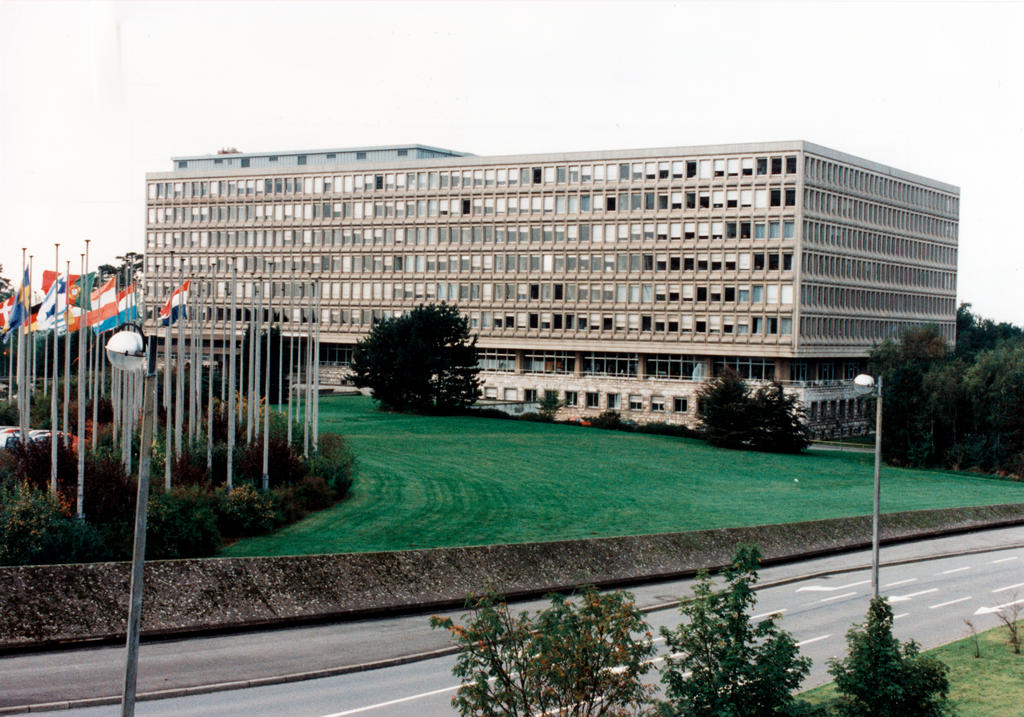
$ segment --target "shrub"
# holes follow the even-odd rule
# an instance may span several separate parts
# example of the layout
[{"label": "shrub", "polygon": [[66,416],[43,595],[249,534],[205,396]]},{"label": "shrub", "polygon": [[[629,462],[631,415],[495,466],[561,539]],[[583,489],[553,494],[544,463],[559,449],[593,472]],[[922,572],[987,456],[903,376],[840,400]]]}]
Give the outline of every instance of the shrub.
[{"label": "shrub", "polygon": [[218,525],[222,535],[230,537],[243,537],[264,534],[273,529],[276,521],[274,501],[271,495],[258,491],[252,485],[245,483],[228,492],[223,490],[217,492]]},{"label": "shrub", "polygon": [[182,451],[172,465],[172,486],[193,486],[203,488],[208,490],[212,488],[212,479],[206,468],[206,442],[191,444],[185,442],[182,447]]},{"label": "shrub", "polygon": [[213,554],[219,548],[220,540],[214,508],[214,497],[210,494],[195,488],[174,488],[171,492],[154,495],[149,502],[146,557],[152,559],[203,557]]},{"label": "shrub", "polygon": [[0,565],[16,565],[97,561],[110,559],[110,555],[98,531],[88,523],[65,517],[54,497],[23,482],[0,486]]},{"label": "shrub", "polygon": [[272,489],[271,495],[278,525],[285,525],[302,520],[308,513],[302,500],[295,486],[287,486],[282,488]]},{"label": "shrub", "polygon": [[[300,481],[306,473],[301,457],[287,443],[286,439],[275,438],[271,437],[268,446],[268,472],[270,487],[279,487],[292,485]],[[261,483],[263,471],[263,443],[262,438],[240,448],[236,461],[237,475],[240,481],[247,480],[257,485]]]},{"label": "shrub", "polygon": [[829,671],[841,696],[838,713],[845,716],[876,715],[913,715],[923,717],[937,717],[948,713],[947,695],[949,688],[946,665],[932,657],[920,654],[920,649],[916,642],[901,643],[892,633],[893,619],[892,609],[884,598],[874,597],[871,602],[865,623],[853,627],[847,632],[848,656],[841,660],[833,658],[829,662]]},{"label": "shrub", "polygon": [[87,519],[94,524],[102,524],[119,521],[133,521],[137,492],[135,479],[127,474],[121,461],[119,453],[102,449],[95,453],[90,452],[86,453],[84,503],[83,510]]},{"label": "shrub", "polygon": [[295,495],[305,509],[309,511],[321,510],[329,507],[334,503],[335,494],[322,477],[314,475],[307,475],[294,488]]},{"label": "shrub", "polygon": [[621,416],[617,411],[611,410],[607,410],[591,420],[591,426],[609,430],[629,430],[626,424],[622,421]]},{"label": "shrub", "polygon": [[352,483],[355,470],[355,458],[348,444],[342,436],[337,434],[320,434],[318,438],[318,452],[309,460],[309,474],[321,477],[332,491],[337,499],[344,499],[348,494]]}]

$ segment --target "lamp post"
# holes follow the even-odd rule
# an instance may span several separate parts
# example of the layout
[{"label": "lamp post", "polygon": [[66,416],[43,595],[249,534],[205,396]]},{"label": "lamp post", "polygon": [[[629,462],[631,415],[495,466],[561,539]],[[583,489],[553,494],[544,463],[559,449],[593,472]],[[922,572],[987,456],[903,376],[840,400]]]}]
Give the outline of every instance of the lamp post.
[{"label": "lamp post", "polygon": [[135,705],[138,661],[138,653],[143,591],[145,546],[151,455],[154,426],[156,380],[156,339],[146,342],[142,334],[137,330],[120,330],[111,337],[106,346],[106,353],[113,367],[126,371],[137,371],[145,369],[143,396],[143,415],[133,553],[131,569],[129,614],[126,629],[126,658],[125,675],[122,699],[122,717],[133,717]]},{"label": "lamp post", "polygon": [[879,554],[880,532],[880,476],[881,454],[882,424],[882,376],[875,378],[866,374],[860,374],[854,380],[856,389],[859,394],[866,396],[874,392],[876,396],[876,434],[874,464],[874,488],[872,526],[872,572],[871,576],[873,597],[879,597]]}]

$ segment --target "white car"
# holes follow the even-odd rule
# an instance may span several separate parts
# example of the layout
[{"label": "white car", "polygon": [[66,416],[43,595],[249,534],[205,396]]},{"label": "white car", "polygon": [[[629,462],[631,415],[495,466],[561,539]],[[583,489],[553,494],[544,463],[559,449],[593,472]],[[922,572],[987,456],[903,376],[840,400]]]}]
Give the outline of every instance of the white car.
[{"label": "white car", "polygon": [[17,442],[20,438],[20,430],[16,427],[0,427],[0,449],[7,449],[12,443]]}]

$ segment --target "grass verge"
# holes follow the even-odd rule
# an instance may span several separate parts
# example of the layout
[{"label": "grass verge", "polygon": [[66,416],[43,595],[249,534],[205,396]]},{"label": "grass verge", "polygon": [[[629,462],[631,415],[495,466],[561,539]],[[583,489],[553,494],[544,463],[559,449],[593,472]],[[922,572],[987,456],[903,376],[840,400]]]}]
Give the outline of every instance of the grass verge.
[{"label": "grass verge", "polygon": [[[595,428],[472,417],[429,417],[379,412],[368,397],[335,397],[321,400],[321,430],[342,433],[351,444],[359,465],[351,498],[270,535],[244,539],[222,550],[225,556],[250,556],[351,552],[556,540],[748,526],[870,514],[872,501],[872,455],[831,451],[810,451],[802,455],[776,455],[713,448],[698,440],[600,430]],[[1024,484],[976,475],[884,467],[882,505],[884,512],[1024,502]]]},{"label": "grass verge", "polygon": [[[1008,643],[1006,627],[998,627],[978,634],[979,657],[975,658],[975,638],[970,637],[926,651],[950,667],[950,700],[958,717],[988,717],[1023,714],[1024,708],[1024,655],[1014,654]],[[816,705],[828,705],[839,698],[833,682],[802,693],[800,697]]]}]

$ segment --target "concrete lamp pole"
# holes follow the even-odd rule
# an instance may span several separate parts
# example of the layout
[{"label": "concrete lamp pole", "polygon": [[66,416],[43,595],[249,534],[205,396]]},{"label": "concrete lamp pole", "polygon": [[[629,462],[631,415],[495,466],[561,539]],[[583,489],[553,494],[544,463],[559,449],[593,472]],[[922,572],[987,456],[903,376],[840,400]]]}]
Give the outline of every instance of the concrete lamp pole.
[{"label": "concrete lamp pole", "polygon": [[143,393],[143,414],[133,554],[131,569],[129,613],[126,629],[126,660],[121,717],[133,717],[135,708],[139,642],[143,593],[145,546],[152,443],[154,430],[156,386],[157,381],[156,362],[157,342],[155,338],[149,340],[147,346],[142,334],[132,330],[121,330],[113,335],[106,345],[107,356],[114,367],[126,371],[137,371],[145,369]]},{"label": "concrete lamp pole", "polygon": [[874,392],[876,396],[876,434],[874,464],[874,481],[872,527],[872,568],[871,577],[873,597],[879,597],[879,560],[880,538],[880,476],[882,429],[882,377],[875,378],[866,374],[860,374],[854,380],[856,389],[859,394],[867,396]]}]

